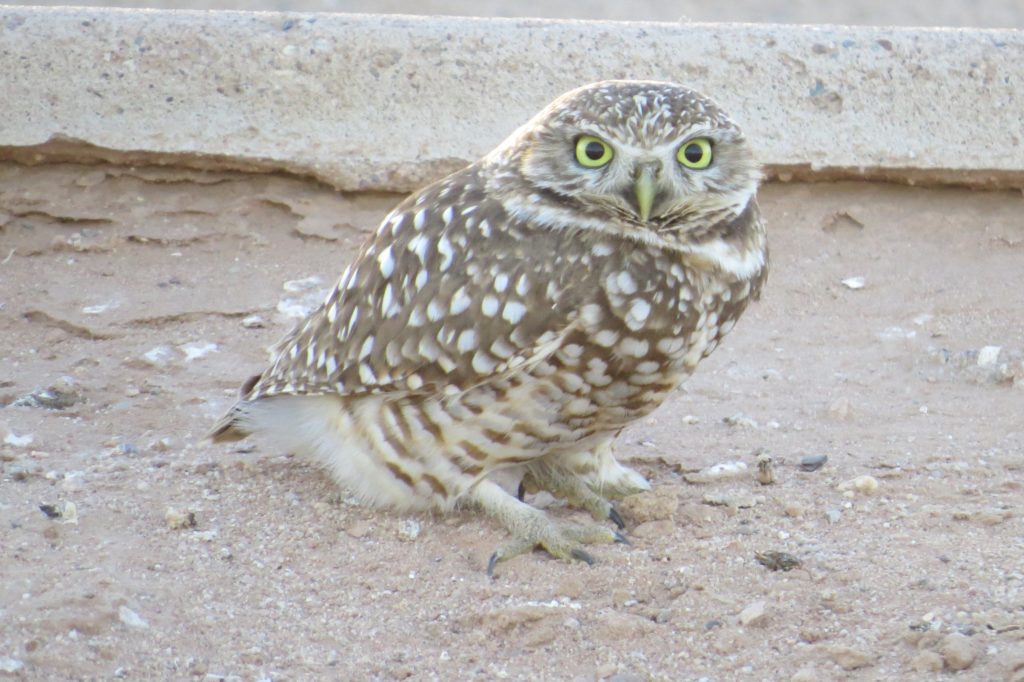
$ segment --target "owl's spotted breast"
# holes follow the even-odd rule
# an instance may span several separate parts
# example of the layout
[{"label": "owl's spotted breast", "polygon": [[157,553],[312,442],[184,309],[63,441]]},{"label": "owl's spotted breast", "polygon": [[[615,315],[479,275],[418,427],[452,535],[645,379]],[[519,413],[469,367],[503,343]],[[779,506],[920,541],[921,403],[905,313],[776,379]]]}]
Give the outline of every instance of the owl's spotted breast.
[{"label": "owl's spotted breast", "polygon": [[[572,326],[557,349],[529,372],[538,381],[550,383],[550,390],[560,397],[549,421],[568,427],[564,438],[571,440],[599,433],[611,433],[652,411],[686,378],[732,328],[750,300],[758,298],[767,272],[766,252],[759,252],[760,265],[751,276],[739,276],[674,249],[599,234],[573,238],[556,259],[572,281],[581,285],[574,288]],[[741,220],[760,221],[754,201],[740,215]]]}]

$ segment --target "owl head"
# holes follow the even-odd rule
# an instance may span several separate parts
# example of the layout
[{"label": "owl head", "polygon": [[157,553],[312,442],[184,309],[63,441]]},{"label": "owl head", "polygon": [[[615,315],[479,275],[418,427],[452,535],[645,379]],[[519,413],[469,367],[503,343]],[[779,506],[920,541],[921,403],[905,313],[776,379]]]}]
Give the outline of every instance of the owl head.
[{"label": "owl head", "polygon": [[547,204],[552,212],[564,207],[577,215],[619,224],[624,229],[679,236],[699,229],[709,220],[717,221],[742,211],[754,196],[761,175],[741,130],[711,99],[677,84],[647,81],[603,81],[573,90],[558,98],[509,138],[492,155],[528,189],[539,211]]}]

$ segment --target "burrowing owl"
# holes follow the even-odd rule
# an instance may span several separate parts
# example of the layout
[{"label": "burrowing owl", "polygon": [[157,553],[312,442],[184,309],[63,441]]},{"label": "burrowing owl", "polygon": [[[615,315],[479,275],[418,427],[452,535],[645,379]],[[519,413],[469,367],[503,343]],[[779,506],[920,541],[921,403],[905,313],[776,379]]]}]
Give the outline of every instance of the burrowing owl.
[{"label": "burrowing owl", "polygon": [[760,173],[740,129],[709,99],[678,84],[607,80],[562,95],[481,160],[409,197],[390,213],[342,275],[322,305],[279,343],[271,366],[243,386],[241,399],[211,430],[215,442],[263,432],[280,446],[320,461],[340,484],[367,502],[405,509],[450,508],[461,502],[492,514],[508,528],[515,540],[497,550],[488,565],[539,546],[557,557],[592,561],[582,545],[624,539],[603,524],[561,524],[525,502],[514,491],[545,489],[600,518],[623,524],[608,499],[650,488],[644,477],[615,461],[609,445],[621,428],[653,411],[718,343],[762,287],[767,271],[766,237],[755,196]]}]

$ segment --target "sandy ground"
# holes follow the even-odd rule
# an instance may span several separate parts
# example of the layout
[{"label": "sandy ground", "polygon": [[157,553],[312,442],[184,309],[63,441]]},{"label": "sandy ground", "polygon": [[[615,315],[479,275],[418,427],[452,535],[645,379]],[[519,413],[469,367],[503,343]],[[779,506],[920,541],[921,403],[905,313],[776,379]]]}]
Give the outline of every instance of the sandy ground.
[{"label": "sandy ground", "polygon": [[[618,454],[652,480],[656,492],[622,502],[632,545],[596,547],[597,565],[568,564],[536,552],[501,565],[493,581],[483,574],[488,555],[507,538],[495,523],[472,514],[411,518],[354,506],[315,467],[255,442],[213,447],[199,439],[232,400],[239,382],[261,368],[270,346],[333,278],[397,196],[341,196],[314,184],[290,178],[73,165],[41,167],[0,165],[0,661],[0,674],[29,679],[302,679],[931,680],[943,676],[977,680],[1024,680],[1024,355],[1024,198],[1020,195],[859,184],[772,184],[761,191],[771,232],[774,266],[765,297],[677,395],[618,439]],[[773,572],[756,558],[769,550],[790,553],[801,565]],[[773,458],[775,483],[756,482],[757,454]],[[709,479],[692,473],[728,461],[735,476]],[[801,471],[801,458],[824,455],[829,459],[817,472]],[[534,499],[560,518],[574,517],[558,500]],[[860,489],[836,489],[862,475]],[[841,281],[863,277],[862,289]]]}]

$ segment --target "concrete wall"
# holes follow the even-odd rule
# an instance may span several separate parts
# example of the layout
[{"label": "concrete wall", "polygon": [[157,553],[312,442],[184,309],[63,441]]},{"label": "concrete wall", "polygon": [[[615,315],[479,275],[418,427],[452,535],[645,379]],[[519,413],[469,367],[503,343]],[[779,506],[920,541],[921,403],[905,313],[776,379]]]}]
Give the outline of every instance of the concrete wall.
[{"label": "concrete wall", "polygon": [[711,94],[744,125],[762,160],[774,174],[825,177],[862,177],[1024,187],[1024,32],[1007,30],[864,28],[726,24],[658,24],[344,15],[0,7],[0,157],[32,162],[69,158],[102,158],[129,163],[172,163],[196,167],[279,169],[315,176],[343,190],[408,190],[481,155],[560,92],[603,78],[653,78],[683,82]]}]

